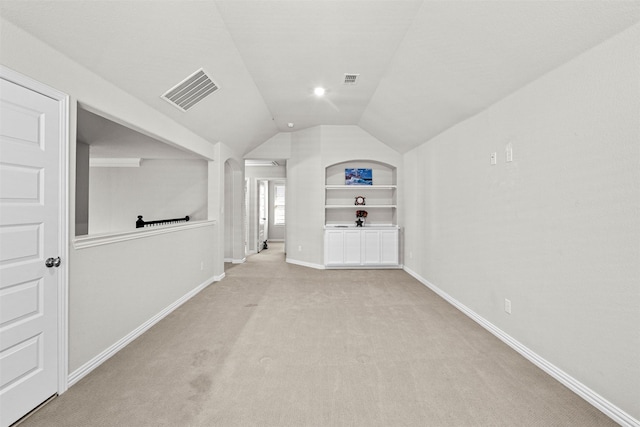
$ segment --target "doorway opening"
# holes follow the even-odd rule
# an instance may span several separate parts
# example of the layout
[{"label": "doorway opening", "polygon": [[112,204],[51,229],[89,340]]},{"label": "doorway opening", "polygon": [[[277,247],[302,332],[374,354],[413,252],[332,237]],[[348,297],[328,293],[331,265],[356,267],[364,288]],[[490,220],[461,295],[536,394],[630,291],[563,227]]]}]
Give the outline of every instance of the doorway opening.
[{"label": "doorway opening", "polygon": [[286,168],[284,160],[259,160],[245,160],[245,248],[247,256],[269,248],[270,243],[285,242],[286,232],[285,206],[286,202]]}]

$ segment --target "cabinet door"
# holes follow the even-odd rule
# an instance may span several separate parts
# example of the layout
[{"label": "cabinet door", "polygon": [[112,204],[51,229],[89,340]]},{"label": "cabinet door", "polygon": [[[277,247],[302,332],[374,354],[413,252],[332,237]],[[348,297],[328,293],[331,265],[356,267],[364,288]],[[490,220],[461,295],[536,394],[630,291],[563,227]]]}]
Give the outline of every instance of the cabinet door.
[{"label": "cabinet door", "polygon": [[398,252],[398,230],[382,230],[380,235],[381,247],[381,264],[398,264],[399,259]]},{"label": "cabinet door", "polygon": [[327,230],[325,236],[325,264],[329,265],[344,264],[344,231],[340,230]]},{"label": "cabinet door", "polygon": [[344,231],[344,264],[354,264],[358,265],[361,264],[361,235],[360,231]]},{"label": "cabinet door", "polygon": [[363,264],[380,264],[381,260],[381,251],[380,230],[367,230],[362,232],[363,236],[362,238],[363,240]]}]

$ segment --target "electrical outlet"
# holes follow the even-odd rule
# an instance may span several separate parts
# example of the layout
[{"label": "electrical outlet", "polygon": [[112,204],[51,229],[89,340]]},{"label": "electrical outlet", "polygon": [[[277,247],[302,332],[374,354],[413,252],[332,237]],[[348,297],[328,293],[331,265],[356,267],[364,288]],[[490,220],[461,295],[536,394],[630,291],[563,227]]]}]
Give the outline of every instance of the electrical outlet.
[{"label": "electrical outlet", "polygon": [[491,152],[490,159],[491,165],[496,165],[497,163],[497,152],[493,152],[492,154]]},{"label": "electrical outlet", "polygon": [[506,313],[511,314],[511,302],[510,300],[505,298],[504,303],[504,309]]}]

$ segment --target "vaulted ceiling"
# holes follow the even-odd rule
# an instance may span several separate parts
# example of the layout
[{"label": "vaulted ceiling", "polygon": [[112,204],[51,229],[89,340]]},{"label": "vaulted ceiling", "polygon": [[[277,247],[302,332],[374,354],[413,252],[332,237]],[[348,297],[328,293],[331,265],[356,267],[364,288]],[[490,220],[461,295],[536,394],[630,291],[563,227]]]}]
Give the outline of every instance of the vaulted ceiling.
[{"label": "vaulted ceiling", "polygon": [[[401,153],[407,151],[482,110],[516,90],[640,20],[640,1],[514,1],[296,0],[280,1],[208,0],[110,1],[0,0],[0,14],[4,18],[213,143],[221,141],[240,153],[248,152],[277,133],[294,131],[317,125],[357,125]],[[185,113],[163,100],[160,95],[202,67],[221,88]],[[356,85],[344,85],[344,73],[360,74]],[[323,99],[312,95],[316,85],[328,89]]]}]

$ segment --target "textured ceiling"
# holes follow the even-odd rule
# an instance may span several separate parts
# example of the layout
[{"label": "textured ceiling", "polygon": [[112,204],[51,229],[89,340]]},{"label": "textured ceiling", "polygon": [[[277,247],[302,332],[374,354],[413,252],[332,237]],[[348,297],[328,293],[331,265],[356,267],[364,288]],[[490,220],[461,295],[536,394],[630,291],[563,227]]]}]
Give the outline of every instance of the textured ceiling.
[{"label": "textured ceiling", "polygon": [[[424,142],[640,20],[640,1],[363,1],[298,0],[224,1],[202,0],[130,1],[30,1],[0,0],[0,15],[213,143],[221,141],[242,155],[279,132],[288,132],[287,122],[295,123],[294,131],[321,124],[357,125],[402,153]],[[161,99],[160,95],[202,66],[222,88],[187,112],[181,112]],[[360,73],[358,85],[343,86],[344,73]],[[315,85],[324,85],[329,92],[320,100],[311,94]]]}]

